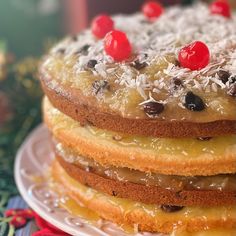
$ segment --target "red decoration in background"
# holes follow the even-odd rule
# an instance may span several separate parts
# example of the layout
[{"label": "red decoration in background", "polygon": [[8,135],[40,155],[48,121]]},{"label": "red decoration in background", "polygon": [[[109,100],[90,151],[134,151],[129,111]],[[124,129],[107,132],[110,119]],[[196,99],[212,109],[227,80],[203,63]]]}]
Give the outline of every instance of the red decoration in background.
[{"label": "red decoration in background", "polygon": [[[106,12],[110,15],[120,13],[130,13],[139,11],[139,10],[143,3],[148,1],[134,0],[130,1],[124,0],[115,1],[107,0],[101,0],[97,1],[91,0],[67,0],[62,2],[66,5],[65,6],[66,23],[67,29],[67,33],[72,34],[72,35],[78,33],[82,30],[88,27],[91,19],[102,12]],[[177,0],[159,0],[159,3],[165,5],[181,4],[181,2],[190,2],[193,0],[183,0],[185,1]]]},{"label": "red decoration in background", "polygon": [[30,209],[9,209],[7,210],[6,210],[4,214],[5,216],[5,217],[9,218],[7,217],[19,216],[24,218],[28,220],[32,219],[34,218],[34,214],[36,214]]},{"label": "red decoration in background", "polygon": [[16,229],[17,229],[21,228],[25,226],[29,220],[34,219],[37,226],[40,230],[32,234],[32,236],[71,236],[46,221],[33,211],[30,209],[7,209],[4,214],[6,218],[6,221]]},{"label": "red decoration in background", "polygon": [[30,209],[25,209],[18,214],[19,215],[23,217],[28,220],[33,219],[35,217],[35,213]]},{"label": "red decoration in background", "polygon": [[161,16],[164,11],[164,9],[160,3],[155,1],[149,1],[142,6],[142,11],[145,16],[151,20],[155,20],[157,18]]},{"label": "red decoration in background", "polygon": [[9,218],[9,224],[13,226],[17,229],[25,226],[28,220],[33,219],[34,217],[34,212],[32,210],[28,209],[7,209],[4,214],[6,218]]},{"label": "red decoration in background", "polygon": [[110,16],[103,14],[104,15],[99,15],[93,19],[91,26],[92,33],[98,38],[102,38],[109,32],[114,29],[114,23]]},{"label": "red decoration in background", "polygon": [[24,217],[16,215],[14,216],[13,216],[10,222],[10,225],[12,225],[17,229],[22,227],[26,225],[27,221]]},{"label": "red decoration in background", "polygon": [[115,61],[121,61],[129,58],[131,54],[132,50],[132,49],[131,45],[125,33],[121,31],[115,30],[113,30],[106,35],[104,41],[104,46],[106,53],[112,57]]},{"label": "red decoration in background", "polygon": [[[12,119],[13,112],[12,114],[12,109],[9,98],[6,93],[0,90],[0,127],[4,125],[5,123],[6,122],[10,120],[11,117]],[[0,66],[1,68],[1,64]]]},{"label": "red decoration in background", "polygon": [[32,236],[65,236],[69,234],[63,233],[52,232],[50,229],[45,228],[46,229],[43,229],[34,233]]},{"label": "red decoration in background", "polygon": [[31,235],[33,236],[70,236],[70,235],[57,228],[45,220],[35,213],[34,212],[35,218],[35,220],[36,224],[40,230]]},{"label": "red decoration in background", "polygon": [[14,216],[18,214],[19,214],[20,211],[22,211],[22,209],[9,209],[7,210],[6,210],[4,214],[6,218],[7,216],[7,218],[10,217]]},{"label": "red decoration in background", "polygon": [[222,15],[223,16],[227,18],[231,18],[231,8],[227,0],[218,0],[214,2],[210,5],[210,10],[212,14]]},{"label": "red decoration in background", "polygon": [[87,0],[67,0],[62,2],[66,5],[65,6],[66,22],[67,28],[68,33],[73,35],[78,33],[82,30],[86,28],[87,28],[89,20],[88,19],[88,15]]},{"label": "red decoration in background", "polygon": [[208,47],[203,42],[199,41],[196,41],[184,47],[180,50],[178,58],[179,58],[180,65],[185,68],[188,68],[192,70],[197,70],[201,69],[205,67],[209,64],[210,58],[210,53]]}]

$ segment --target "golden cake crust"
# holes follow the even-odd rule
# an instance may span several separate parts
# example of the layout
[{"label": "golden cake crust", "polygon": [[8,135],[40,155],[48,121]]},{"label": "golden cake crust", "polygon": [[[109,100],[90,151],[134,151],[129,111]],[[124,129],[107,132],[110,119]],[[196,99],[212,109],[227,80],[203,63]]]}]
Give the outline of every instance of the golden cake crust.
[{"label": "golden cake crust", "polygon": [[180,219],[173,213],[169,213],[163,217],[161,215],[157,218],[145,212],[140,209],[134,209],[127,211],[122,211],[122,207],[126,207],[121,204],[118,206],[113,204],[107,199],[106,194],[102,197],[87,198],[80,189],[71,184],[71,179],[60,166],[59,163],[54,163],[52,170],[52,175],[55,181],[61,183],[65,187],[65,191],[74,199],[80,202],[90,209],[96,212],[103,218],[122,225],[138,225],[138,229],[142,231],[154,232],[171,233],[177,225],[186,228],[186,230],[192,232],[201,230],[207,228],[216,228],[221,227],[234,228],[236,224],[236,219],[232,216],[229,215],[225,218],[218,218],[218,216],[213,214],[207,219],[201,215],[197,216],[192,216],[191,218],[183,217]]},{"label": "golden cake crust", "polygon": [[197,158],[185,157],[185,158],[167,155],[157,155],[154,151],[131,147],[124,147],[113,143],[107,140],[99,138],[99,139],[81,127],[78,122],[74,121],[70,118],[62,114],[62,119],[53,119],[57,116],[51,113],[52,106],[45,99],[44,108],[44,120],[49,129],[52,133],[56,140],[69,147],[80,155],[93,159],[102,165],[112,165],[120,167],[127,167],[131,169],[135,169],[146,172],[151,172],[169,175],[193,176],[198,175],[214,175],[226,173],[236,173],[235,156],[235,144],[230,152],[223,153],[223,155],[216,156],[208,154],[205,154]]},{"label": "golden cake crust", "polygon": [[[144,13],[139,12],[129,15],[110,16],[114,24],[114,29],[122,32],[110,32],[103,38],[97,38],[92,28],[88,29],[75,36],[66,38],[55,46],[42,61],[39,72],[39,77],[44,91],[47,97],[43,106],[44,120],[54,138],[56,160],[52,163],[50,186],[60,195],[67,196],[68,201],[73,200],[84,207],[94,211],[101,217],[121,225],[135,226],[138,231],[169,233],[180,228],[190,232],[220,228],[236,229],[236,195],[235,191],[236,155],[236,75],[235,67],[236,33],[236,16],[232,11],[232,17],[215,16],[207,4],[200,3],[186,8],[179,6],[167,9],[155,20],[148,21]],[[130,54],[118,59],[119,40],[114,37],[115,46],[110,48],[111,37],[116,35],[125,35],[125,40],[130,46]]]},{"label": "golden cake crust", "polygon": [[[236,22],[234,18],[230,19],[219,18],[209,14],[209,7],[204,4],[197,4],[187,8],[177,7],[166,9],[163,16],[150,23],[142,12],[129,15],[111,16],[117,30],[121,30],[126,36],[132,47],[132,53],[121,61],[117,60],[107,51],[104,44],[105,38],[98,39],[90,28],[73,37],[67,37],[52,48],[42,62],[39,73],[43,88],[53,105],[64,113],[83,124],[88,123],[100,128],[130,134],[157,137],[206,137],[236,134],[236,102],[235,98],[236,80],[235,68],[236,30]],[[181,53],[187,46],[199,44],[199,40],[209,51],[205,56],[209,56],[209,61],[202,67],[196,68],[187,66],[182,64],[180,58]],[[222,34],[211,29],[221,28]]]},{"label": "golden cake crust", "polygon": [[94,173],[83,170],[77,166],[73,164],[68,163],[62,159],[58,154],[57,159],[68,175],[78,181],[82,184],[97,190],[103,192],[112,196],[116,196],[121,198],[125,198],[141,202],[148,204],[167,205],[188,206],[205,206],[205,207],[225,205],[231,205],[236,204],[236,192],[216,191],[192,190],[185,190],[177,192],[171,191],[160,187],[152,186],[147,186],[139,184],[128,182],[123,182],[105,178]]},{"label": "golden cake crust", "polygon": [[49,84],[52,78],[45,78],[45,75],[41,71],[40,76],[42,88],[52,104],[62,112],[67,115],[83,124],[89,124],[100,128],[134,135],[138,135],[158,137],[168,137],[172,138],[189,137],[211,137],[225,135],[236,134],[236,120],[219,120],[206,123],[201,123],[174,121],[167,121],[155,119],[131,119],[122,117],[116,114],[113,114],[108,111],[102,111],[99,107],[93,106],[93,98],[91,101],[86,97],[77,89],[76,90],[66,85],[62,85],[51,88]]}]

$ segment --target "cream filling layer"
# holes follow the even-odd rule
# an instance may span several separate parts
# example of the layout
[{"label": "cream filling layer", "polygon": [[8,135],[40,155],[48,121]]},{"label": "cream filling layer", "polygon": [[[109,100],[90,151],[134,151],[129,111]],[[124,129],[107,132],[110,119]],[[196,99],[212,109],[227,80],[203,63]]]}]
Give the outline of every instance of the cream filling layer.
[{"label": "cream filling layer", "polygon": [[184,190],[209,190],[232,191],[236,191],[236,174],[221,175],[209,176],[182,176],[164,175],[153,173],[148,172],[148,173],[124,167],[106,166],[102,166],[97,162],[89,158],[81,156],[72,149],[67,147],[60,143],[55,144],[55,150],[57,154],[61,157],[67,162],[76,165],[86,171],[94,173],[104,177],[123,182],[129,182],[146,185],[147,186],[156,186],[170,190],[176,192]]},{"label": "cream filling layer", "polygon": [[[159,138],[159,139],[148,137],[125,136],[128,140],[132,139],[132,142],[124,142],[124,136],[120,137],[121,134],[99,129],[89,126],[81,126],[80,123],[72,119],[53,107],[47,99],[44,100],[44,119],[54,137],[61,142],[71,147],[82,155],[93,159],[103,165],[111,165],[119,167],[126,167],[146,172],[150,172],[168,175],[195,176],[200,176],[236,173],[236,167],[235,163],[236,157],[236,136],[221,137],[217,137],[207,141],[202,141],[195,139],[171,139]],[[156,140],[155,144],[150,144],[149,140]]]},{"label": "cream filling layer", "polygon": [[202,141],[195,138],[169,139],[171,138],[157,138],[137,136],[132,136],[106,130],[99,129],[95,127],[87,125],[88,126],[80,126],[80,123],[67,116],[52,106],[47,98],[45,98],[44,101],[46,108],[47,115],[52,121],[55,126],[54,128],[58,130],[65,128],[68,130],[74,130],[74,131],[82,134],[85,133],[97,138],[97,139],[104,140],[108,141],[115,145],[126,148],[136,148],[140,149],[144,151],[151,151],[158,155],[168,155],[173,156],[184,159],[188,158],[197,158],[206,155],[214,157],[214,156],[227,155],[232,155],[236,157],[236,135],[224,137],[215,137],[207,141]]},{"label": "cream filling layer", "polygon": [[[229,228],[226,221],[236,222],[236,206],[203,207],[185,207],[181,210],[177,212],[167,213],[162,211],[160,207],[156,205],[149,205],[127,199],[123,199],[104,194],[83,185],[78,182],[69,176],[57,162],[55,162],[52,169],[52,178],[55,183],[61,184],[65,187],[62,188],[65,194],[67,190],[69,194],[71,193],[74,197],[78,196],[83,199],[86,199],[87,204],[90,205],[91,202],[96,201],[100,204],[109,204],[111,208],[118,208],[122,215],[127,216],[134,211],[142,212],[142,214],[146,215],[151,218],[159,224],[161,222],[173,222],[174,228],[178,229],[184,227],[186,222],[195,220],[199,221],[203,221],[205,226],[205,230],[208,230],[208,222],[213,221],[220,221],[225,222],[225,229]],[[234,228],[230,227],[233,233],[236,228],[236,223],[234,223]],[[196,236],[206,235],[207,236],[211,234],[197,234],[196,234]],[[177,234],[177,230],[175,236],[183,235],[185,234]],[[217,232],[213,228],[211,232]],[[212,234],[217,236],[220,234]],[[223,230],[218,232],[224,232]],[[228,235],[233,235],[231,234],[225,234]],[[73,206],[74,208],[77,206]]]}]

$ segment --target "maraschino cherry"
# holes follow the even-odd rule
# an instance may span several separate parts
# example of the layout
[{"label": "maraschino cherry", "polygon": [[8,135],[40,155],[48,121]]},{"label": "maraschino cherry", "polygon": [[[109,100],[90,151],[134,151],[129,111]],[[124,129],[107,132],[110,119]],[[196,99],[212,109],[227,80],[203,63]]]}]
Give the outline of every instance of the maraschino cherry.
[{"label": "maraschino cherry", "polygon": [[110,16],[109,16],[105,14],[101,14],[103,15],[99,15],[93,19],[91,27],[92,31],[93,34],[98,38],[104,38],[104,36],[114,28],[114,23]]},{"label": "maraschino cherry", "polygon": [[27,222],[25,218],[20,216],[14,215],[16,216],[13,216],[10,222],[11,226],[12,225],[17,229],[22,227],[25,226]]},{"label": "maraschino cherry", "polygon": [[210,6],[210,10],[212,14],[222,15],[223,16],[227,18],[230,18],[231,16],[231,9],[229,4],[227,0],[217,0],[213,2]]},{"label": "maraschino cherry", "polygon": [[157,18],[161,16],[161,15],[164,11],[164,10],[163,6],[159,3],[155,1],[149,1],[145,3],[142,7],[142,11],[145,16],[149,19],[151,20],[155,20]]},{"label": "maraschino cherry", "polygon": [[200,41],[196,41],[182,48],[179,53],[178,58],[181,66],[185,68],[188,68],[192,70],[199,70],[204,68],[209,64],[210,58],[210,53],[208,48],[207,45]]},{"label": "maraschino cherry", "polygon": [[116,61],[121,61],[129,58],[132,52],[132,47],[125,33],[121,31],[115,30],[113,30],[106,35],[104,39],[104,46],[105,52],[109,55]]}]

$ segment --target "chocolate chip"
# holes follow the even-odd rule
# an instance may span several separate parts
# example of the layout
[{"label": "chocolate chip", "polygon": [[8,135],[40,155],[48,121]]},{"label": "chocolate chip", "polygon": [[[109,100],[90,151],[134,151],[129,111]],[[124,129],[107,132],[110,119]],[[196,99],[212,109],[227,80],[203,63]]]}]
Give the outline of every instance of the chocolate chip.
[{"label": "chocolate chip", "polygon": [[143,24],[150,24],[151,22],[149,20],[143,19],[139,22]]},{"label": "chocolate chip", "polygon": [[92,59],[88,61],[87,66],[88,68],[92,69],[96,66],[97,62],[97,60],[94,60]]},{"label": "chocolate chip", "polygon": [[212,139],[212,137],[198,137],[197,139],[201,141],[208,141]]},{"label": "chocolate chip", "polygon": [[174,77],[176,78],[173,78],[174,85],[179,86],[183,85],[182,84],[182,80],[179,80],[181,79]]},{"label": "chocolate chip", "polygon": [[176,77],[175,77],[171,80],[169,89],[170,89],[169,91],[172,96],[177,90],[178,90],[184,87],[182,80]]},{"label": "chocolate chip", "polygon": [[236,97],[236,84],[232,84],[227,92],[227,94],[231,96]]},{"label": "chocolate chip", "polygon": [[220,70],[217,72],[217,76],[218,75],[220,80],[225,84],[227,83],[231,75],[228,71],[222,70]]},{"label": "chocolate chip", "polygon": [[60,54],[64,54],[66,50],[65,48],[61,48],[57,50],[57,53]]},{"label": "chocolate chip", "polygon": [[182,80],[176,77],[174,77],[173,80],[173,87],[171,87],[175,90],[176,90],[181,87],[183,87],[183,83]]},{"label": "chocolate chip", "polygon": [[71,35],[71,40],[73,41],[77,41],[78,39],[77,35],[73,35],[72,37]]},{"label": "chocolate chip", "polygon": [[182,206],[179,206],[167,205],[161,205],[161,210],[168,213],[176,212],[181,210],[185,207]]},{"label": "chocolate chip", "polygon": [[83,55],[87,55],[88,54],[88,50],[90,47],[91,46],[87,44],[85,45],[78,50],[80,51],[76,52]]},{"label": "chocolate chip", "polygon": [[179,60],[175,59],[174,64],[176,66],[180,67],[180,63]]},{"label": "chocolate chip", "polygon": [[232,84],[236,83],[236,76],[231,77],[229,79],[229,83]]},{"label": "chocolate chip", "polygon": [[143,107],[145,113],[149,116],[154,117],[159,114],[163,112],[164,110],[164,105],[162,103],[154,102],[156,101],[151,101],[149,102],[144,104]]},{"label": "chocolate chip", "polygon": [[185,101],[184,106],[188,109],[192,111],[201,111],[205,109],[205,104],[201,98],[193,93],[194,92],[188,92],[185,97]]},{"label": "chocolate chip", "polygon": [[149,54],[145,53],[140,54],[142,55],[145,60],[148,56],[148,55]]},{"label": "chocolate chip", "polygon": [[140,70],[146,67],[147,66],[149,65],[145,62],[140,62],[139,60],[135,60],[135,61],[131,63],[131,66],[135,68],[136,70]]},{"label": "chocolate chip", "polygon": [[117,193],[114,191],[112,191],[112,196],[117,196]]},{"label": "chocolate chip", "polygon": [[110,87],[108,81],[104,80],[97,80],[92,84],[94,91],[94,92],[96,95],[106,89],[109,89]]}]

